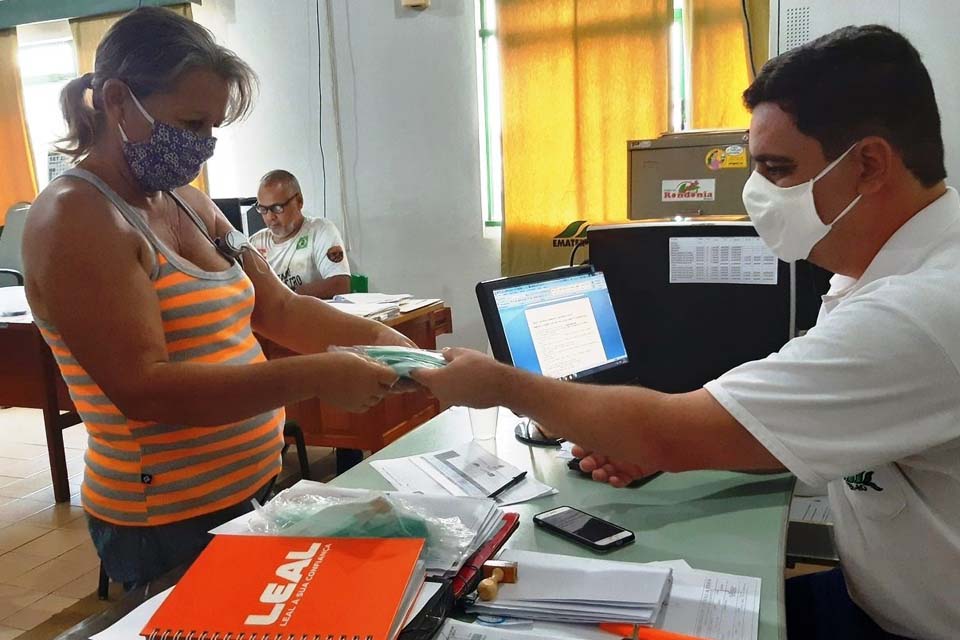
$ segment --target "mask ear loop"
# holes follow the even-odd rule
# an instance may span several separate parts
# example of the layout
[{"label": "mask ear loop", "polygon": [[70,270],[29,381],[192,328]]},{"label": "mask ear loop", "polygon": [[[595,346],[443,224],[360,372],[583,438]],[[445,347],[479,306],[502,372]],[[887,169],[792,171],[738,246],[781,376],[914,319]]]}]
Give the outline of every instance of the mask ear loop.
[{"label": "mask ear loop", "polygon": [[831,162],[810,181],[814,183],[831,171],[836,166],[855,148],[858,143],[855,142],[835,160]]},{"label": "mask ear loop", "polygon": [[[131,89],[127,87],[129,95],[140,112],[150,125],[153,127],[155,126],[155,119],[146,111]],[[128,138],[119,122],[118,127],[120,131],[123,142],[129,142]]]},{"label": "mask ear loop", "polygon": [[[818,180],[828,173],[854,149],[858,143],[855,142],[843,153],[837,158],[826,166],[811,182],[813,185]],[[858,193],[856,196],[828,226],[832,227],[835,225],[855,207],[862,197],[863,194]]]}]

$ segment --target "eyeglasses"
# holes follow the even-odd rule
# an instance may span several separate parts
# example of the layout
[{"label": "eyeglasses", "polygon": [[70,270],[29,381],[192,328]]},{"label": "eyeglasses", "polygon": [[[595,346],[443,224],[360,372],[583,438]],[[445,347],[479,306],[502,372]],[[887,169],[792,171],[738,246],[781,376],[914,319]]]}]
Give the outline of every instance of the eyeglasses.
[{"label": "eyeglasses", "polygon": [[265,215],[269,212],[270,213],[278,214],[282,213],[285,207],[295,198],[301,194],[298,191],[285,201],[281,203],[277,203],[268,205],[263,205],[259,203],[255,204],[255,210],[261,215]]}]

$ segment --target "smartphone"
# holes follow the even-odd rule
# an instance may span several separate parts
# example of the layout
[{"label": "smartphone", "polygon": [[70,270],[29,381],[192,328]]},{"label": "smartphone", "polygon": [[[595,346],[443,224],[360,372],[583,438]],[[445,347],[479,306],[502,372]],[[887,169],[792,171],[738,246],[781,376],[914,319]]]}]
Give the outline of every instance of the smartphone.
[{"label": "smartphone", "polygon": [[635,536],[633,532],[617,525],[569,506],[563,506],[535,515],[533,520],[536,525],[597,551],[609,551],[634,542]]}]

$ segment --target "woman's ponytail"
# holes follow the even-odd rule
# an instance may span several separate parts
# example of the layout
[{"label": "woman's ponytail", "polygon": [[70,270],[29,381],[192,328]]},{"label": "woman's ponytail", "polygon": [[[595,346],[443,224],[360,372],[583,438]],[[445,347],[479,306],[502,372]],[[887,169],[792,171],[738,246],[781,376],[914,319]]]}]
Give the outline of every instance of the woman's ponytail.
[{"label": "woman's ponytail", "polygon": [[86,100],[86,91],[92,89],[94,73],[87,73],[67,83],[61,92],[60,99],[61,108],[68,128],[67,134],[59,141],[58,151],[70,156],[76,161],[85,156],[92,146],[95,140],[97,116],[93,107]]}]

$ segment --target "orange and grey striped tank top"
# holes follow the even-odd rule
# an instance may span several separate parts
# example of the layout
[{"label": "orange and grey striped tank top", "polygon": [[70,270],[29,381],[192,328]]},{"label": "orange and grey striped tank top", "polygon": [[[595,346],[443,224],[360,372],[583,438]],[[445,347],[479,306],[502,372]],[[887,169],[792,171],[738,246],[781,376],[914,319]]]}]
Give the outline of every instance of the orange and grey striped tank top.
[{"label": "orange and grey striped tank top", "polygon": [[[86,511],[95,517],[116,524],[138,526],[160,525],[210,513],[245,501],[279,471],[284,413],[282,408],[229,424],[199,427],[138,421],[126,419],[74,357],[54,326],[37,321],[42,333],[53,353],[89,435],[81,500]],[[169,361],[244,365],[264,360],[264,355],[252,331],[250,318],[254,305],[254,286],[237,263],[225,271],[210,272],[199,269],[168,248],[150,229],[142,212],[134,209],[93,173],[75,168],[62,175],[83,180],[98,188],[132,226],[142,233],[156,252],[156,263],[151,277],[159,302]],[[203,222],[186,203],[172,193],[185,213],[204,229]]]}]

